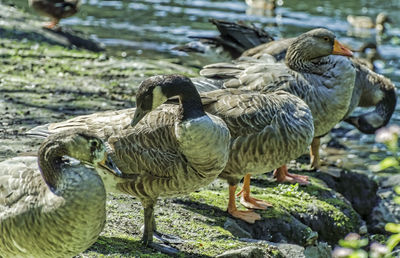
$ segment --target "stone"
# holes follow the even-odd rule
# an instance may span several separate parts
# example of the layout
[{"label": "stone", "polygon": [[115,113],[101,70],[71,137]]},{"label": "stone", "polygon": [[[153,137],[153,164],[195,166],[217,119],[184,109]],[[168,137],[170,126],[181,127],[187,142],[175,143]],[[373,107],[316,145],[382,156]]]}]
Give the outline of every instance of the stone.
[{"label": "stone", "polygon": [[305,248],[301,246],[293,244],[277,244],[277,246],[278,250],[282,253],[283,257],[292,258],[296,257],[297,258],[306,258],[306,257],[304,253]]},{"label": "stone", "polygon": [[332,250],[331,246],[324,242],[320,242],[315,245],[306,247],[304,254],[306,258],[326,258],[331,257]]},{"label": "stone", "polygon": [[369,231],[372,233],[383,234],[387,233],[384,228],[386,224],[390,222],[393,223],[400,223],[400,205],[396,204],[393,199],[396,195],[393,190],[393,188],[381,188],[377,193],[380,198],[379,202],[372,210],[369,222]]},{"label": "stone", "polygon": [[254,246],[248,246],[250,247],[240,248],[242,249],[230,250],[225,252],[221,254],[216,256],[218,258],[263,258],[267,255],[266,254],[262,249],[262,248]]},{"label": "stone", "polygon": [[247,231],[239,226],[236,222],[236,221],[228,217],[224,225],[224,228],[232,233],[232,235],[233,235],[239,238],[252,238],[252,234]]},{"label": "stone", "polygon": [[376,193],[378,189],[378,184],[367,176],[367,175],[349,171],[343,170],[338,178],[327,175],[321,174],[316,174],[316,176],[326,182],[329,187],[338,192],[342,194],[352,205],[355,211],[359,213],[363,219],[367,219],[375,205],[378,199]]}]

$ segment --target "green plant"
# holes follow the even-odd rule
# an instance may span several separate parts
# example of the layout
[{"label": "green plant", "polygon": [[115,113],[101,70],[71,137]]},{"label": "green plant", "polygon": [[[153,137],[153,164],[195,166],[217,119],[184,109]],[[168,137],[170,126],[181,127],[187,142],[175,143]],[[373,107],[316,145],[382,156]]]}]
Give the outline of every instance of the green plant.
[{"label": "green plant", "polygon": [[[385,246],[374,241],[369,247],[369,253],[363,249],[368,245],[369,240],[366,238],[361,238],[359,234],[353,233],[348,234],[344,239],[339,241],[339,247],[335,248],[332,254],[333,258],[365,258],[369,257],[374,258],[389,258],[394,257],[390,254],[396,246],[400,243],[400,224],[392,223],[386,223],[385,230],[393,234],[387,239]],[[376,136],[376,141],[379,142],[384,143],[389,151],[390,155],[375,165],[371,167],[372,170],[378,172],[388,168],[393,168],[400,172],[399,138],[400,132],[400,126],[392,125],[392,126],[378,130]],[[394,190],[397,195],[393,198],[395,203],[400,204],[400,186],[396,186]]]},{"label": "green plant", "polygon": [[385,144],[391,155],[385,158],[376,165],[370,167],[372,170],[378,172],[388,168],[392,167],[400,171],[400,157],[399,152],[398,141],[400,133],[400,126],[392,125],[392,126],[378,130],[376,134],[376,141]]}]

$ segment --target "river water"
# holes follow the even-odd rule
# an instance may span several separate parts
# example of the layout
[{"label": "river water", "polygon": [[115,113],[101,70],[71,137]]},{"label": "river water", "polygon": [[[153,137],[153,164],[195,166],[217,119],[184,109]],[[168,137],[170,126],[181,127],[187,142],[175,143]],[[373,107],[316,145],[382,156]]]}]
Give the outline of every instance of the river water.
[{"label": "river water", "polygon": [[[278,0],[274,13],[268,12],[262,12],[249,8],[243,0],[195,0],[191,1],[177,0],[122,1],[116,0],[83,0],[81,11],[73,17],[62,20],[61,24],[88,33],[108,47],[115,54],[133,58],[137,57],[150,58],[175,59],[188,65],[193,65],[193,58],[185,56],[171,49],[175,46],[188,42],[188,36],[209,36],[217,34],[214,26],[208,22],[209,18],[232,20],[240,20],[252,23],[267,30],[277,37],[285,37],[294,36],[316,27],[325,27],[335,32],[337,36],[341,41],[355,49],[361,46],[364,42],[377,40],[373,30],[356,31],[349,26],[346,20],[347,15],[366,15],[374,18],[380,12],[385,11],[392,21],[383,37],[379,38],[379,50],[382,60],[376,61],[378,71],[391,79],[399,89],[400,85],[400,4],[400,0],[337,0],[333,1],[325,0]],[[384,146],[374,143],[374,135],[364,135],[347,125],[341,124],[341,129],[330,135],[347,148],[341,149],[325,147],[322,154],[330,161],[344,167],[366,171],[369,165],[387,155]],[[14,0],[14,5],[32,12],[27,6],[27,0]],[[391,123],[400,124],[399,102]],[[210,63],[216,60],[211,57],[206,57],[201,63]]]}]

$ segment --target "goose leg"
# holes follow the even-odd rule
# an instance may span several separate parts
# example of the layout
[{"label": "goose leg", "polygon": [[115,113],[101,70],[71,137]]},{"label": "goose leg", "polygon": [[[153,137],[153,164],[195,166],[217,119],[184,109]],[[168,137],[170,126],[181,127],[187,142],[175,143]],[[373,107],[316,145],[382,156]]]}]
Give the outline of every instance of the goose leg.
[{"label": "goose leg", "polygon": [[50,29],[54,29],[58,24],[60,20],[56,18],[52,18],[51,22],[48,23],[43,26],[45,28]]},{"label": "goose leg", "polygon": [[311,168],[314,169],[319,169],[321,165],[320,162],[319,150],[320,144],[320,138],[316,138],[318,137],[314,138],[311,144],[310,153]]},{"label": "goose leg", "polygon": [[[151,202],[149,203],[145,203],[147,204],[142,206],[144,206],[144,227],[142,240],[144,244],[145,245],[163,253],[171,255],[175,254],[179,252],[179,250],[164,244],[168,242],[164,240],[162,236],[166,236],[164,234],[160,234],[160,233],[156,231],[156,225],[154,217],[154,208],[155,202]],[[153,236],[163,242],[164,243],[154,243],[153,240]]]},{"label": "goose leg", "polygon": [[294,183],[298,183],[302,185],[306,185],[309,184],[308,177],[309,176],[305,176],[296,174],[289,173],[286,165],[283,165],[283,166],[277,169],[273,172],[274,177],[276,178],[278,182],[285,182]]},{"label": "goose leg", "polygon": [[234,217],[242,220],[248,223],[254,224],[256,220],[260,220],[261,216],[258,214],[250,210],[246,211],[241,211],[237,210],[235,197],[236,198],[235,194],[237,187],[237,185],[229,185],[229,195],[228,210],[227,208],[228,213],[232,215]]},{"label": "goose leg", "polygon": [[242,189],[237,195],[238,196],[242,195],[241,196],[240,203],[247,208],[252,209],[259,209],[264,210],[272,206],[271,204],[263,200],[258,199],[250,196],[250,182],[251,174],[246,174],[244,178]]}]

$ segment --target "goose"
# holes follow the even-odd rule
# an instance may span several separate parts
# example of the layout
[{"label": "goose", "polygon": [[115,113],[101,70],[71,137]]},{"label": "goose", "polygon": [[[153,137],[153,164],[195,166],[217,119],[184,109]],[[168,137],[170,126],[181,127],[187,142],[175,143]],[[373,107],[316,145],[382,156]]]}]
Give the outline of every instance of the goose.
[{"label": "goose", "polygon": [[90,247],[96,240],[104,226],[106,217],[106,193],[102,178],[112,178],[120,172],[107,154],[105,145],[99,138],[81,130],[71,130],[48,137],[39,148],[38,157],[16,157],[0,162],[0,251],[1,257],[70,257],[76,255]]},{"label": "goose", "polygon": [[[396,100],[395,85],[387,78],[366,67],[367,64],[360,58],[350,57],[356,70],[356,78],[351,103],[343,121],[351,124],[364,133],[370,134],[387,125],[396,107]],[[218,40],[209,37],[207,42],[218,46],[220,45],[227,49],[225,46],[230,46],[229,51],[233,58],[239,57],[239,59],[256,59],[271,62],[277,61],[284,62],[287,50],[292,43],[296,40],[297,37],[278,40],[274,41],[272,37],[268,36],[268,32],[253,26],[248,26],[244,24],[212,19],[211,22],[215,24],[221,35],[214,37]],[[314,157],[319,155],[319,140],[317,137],[313,143],[313,162],[311,162],[313,168],[318,169],[320,166],[319,158]],[[376,107],[373,111],[355,116],[350,116],[356,107]],[[375,46],[370,44],[366,44],[359,50],[361,51],[365,48],[372,48]],[[243,38],[239,37],[242,31]],[[207,87],[202,90],[209,90]]]},{"label": "goose", "polygon": [[[314,134],[313,118],[307,105],[299,98],[292,94],[279,90],[263,94],[242,89],[220,89],[215,91],[201,93],[202,107],[208,112],[221,118],[226,122],[232,137],[229,147],[229,158],[219,177],[228,181],[229,189],[228,213],[251,224],[260,219],[260,215],[252,211],[239,211],[236,205],[235,194],[238,184],[243,177],[245,178],[240,201],[247,208],[267,209],[270,205],[268,202],[254,198],[250,196],[250,175],[264,173],[266,169],[273,169],[301,155],[311,142]],[[150,98],[143,102],[141,98],[137,98],[137,109],[129,109],[99,113],[73,118],[63,122],[48,124],[34,128],[27,134],[45,137],[50,134],[75,128],[83,128],[94,132],[103,138],[107,139],[115,153],[112,157],[123,172],[141,170],[140,166],[144,166],[145,160],[136,159],[133,151],[127,151],[123,149],[136,149],[134,143],[143,142],[154,147],[165,149],[171,147],[158,138],[168,139],[172,137],[158,128],[157,124],[158,114],[152,117],[145,118],[137,125],[139,129],[129,129],[135,132],[134,138],[130,139],[122,129],[129,126],[131,119],[135,125],[141,116],[133,114],[145,104],[149,107],[153,105]],[[119,186],[125,192],[132,193],[137,196],[138,186],[129,185]],[[148,137],[137,138],[144,132],[153,132],[150,128],[154,128],[154,140]],[[162,162],[152,157],[154,164],[148,164],[148,168],[162,166]],[[198,85],[198,79],[204,83],[204,78],[193,78],[193,82]],[[207,148],[197,143],[201,148],[202,152],[206,153]],[[149,188],[150,183],[143,183],[143,188]],[[170,99],[169,102],[176,106],[176,100]],[[207,138],[213,136],[207,130]],[[158,190],[166,187],[157,186]],[[163,105],[164,109],[171,106]],[[119,162],[124,159],[128,160],[125,162]],[[217,146],[213,144],[213,150]],[[157,85],[162,85],[158,81]],[[212,161],[208,159],[208,164]]]},{"label": "goose", "polygon": [[[362,59],[354,57],[349,57],[356,71],[356,78],[351,100],[350,104],[347,111],[342,120],[354,126],[360,131],[367,134],[374,134],[379,129],[387,125],[395,109],[397,99],[395,89],[395,85],[386,77],[375,72],[369,68],[367,63]],[[278,61],[283,61],[289,47],[295,40],[295,38],[290,38],[271,42],[249,49],[243,53],[241,57],[260,59],[264,59],[266,55],[271,55]],[[376,107],[373,111],[361,114],[357,116],[350,116],[356,107]],[[319,141],[319,137],[314,140],[314,152],[318,157]],[[319,168],[320,164],[315,157],[315,162],[311,167]],[[370,44],[366,44],[365,47],[374,47]]]},{"label": "goose", "polygon": [[[187,194],[209,184],[218,176],[225,166],[229,157],[230,133],[224,121],[220,118],[210,114],[206,114],[203,108],[199,94],[193,84],[187,77],[179,75],[162,75],[148,78],[140,84],[136,97],[137,108],[119,111],[111,111],[78,117],[68,121],[47,125],[32,130],[27,133],[31,135],[46,136],[49,132],[60,131],[67,131],[73,128],[85,128],[106,141],[110,149],[109,154],[123,174],[119,177],[124,181],[113,186],[109,191],[128,194],[135,196],[140,200],[144,209],[144,228],[142,240],[144,244],[165,253],[174,253],[178,251],[164,244],[181,241],[176,237],[170,236],[157,232],[154,216],[154,207],[158,197],[171,197]],[[179,105],[163,104],[168,98],[178,96],[180,101]],[[153,236],[166,243],[160,244],[153,242]]]},{"label": "goose", "polygon": [[[348,112],[353,91],[356,73],[353,63],[345,56],[351,56],[352,52],[339,43],[331,31],[320,28],[304,33],[277,46],[276,49],[287,47],[285,53],[285,63],[276,63],[275,58],[267,54],[263,54],[256,58],[245,57],[233,63],[219,63],[205,66],[199,73],[207,78],[222,79],[226,81],[221,85],[226,88],[235,87],[244,88],[260,92],[266,92],[279,89],[287,91],[303,99],[309,106],[314,119],[315,137],[311,145],[311,166],[317,169],[320,165],[319,156],[319,138],[329,132]],[[299,177],[293,174],[289,175],[285,165],[274,172],[275,177],[280,181],[297,182],[303,184],[309,183],[305,177]]]},{"label": "goose", "polygon": [[245,0],[245,1],[248,6],[246,10],[246,14],[250,15],[269,16],[275,16],[276,2],[275,0]]},{"label": "goose", "polygon": [[380,33],[384,33],[385,31],[385,25],[386,23],[390,23],[391,21],[390,17],[384,12],[380,12],[376,17],[375,22],[370,17],[366,16],[360,16],[348,15],[347,18],[348,23],[353,27],[357,29],[371,29],[375,28],[378,34]]},{"label": "goose", "polygon": [[80,5],[80,0],[29,0],[29,5],[39,13],[43,15],[51,18],[51,22],[44,26],[46,28],[51,29],[55,29],[61,19],[69,17],[77,13],[79,9]]}]

